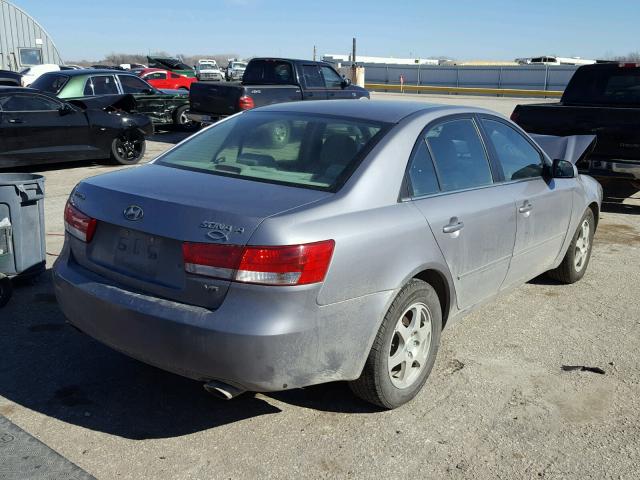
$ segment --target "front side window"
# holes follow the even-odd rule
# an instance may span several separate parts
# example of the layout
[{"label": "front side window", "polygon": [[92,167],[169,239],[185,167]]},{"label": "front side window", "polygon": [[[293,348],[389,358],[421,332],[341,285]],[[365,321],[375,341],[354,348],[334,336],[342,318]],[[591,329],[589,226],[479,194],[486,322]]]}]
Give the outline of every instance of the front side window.
[{"label": "front side window", "polygon": [[414,197],[418,197],[435,193],[439,191],[439,186],[436,173],[434,167],[425,139],[421,137],[419,140],[410,160],[408,173],[409,179],[410,195]]},{"label": "front side window", "polygon": [[359,163],[362,151],[368,148],[379,139],[386,124],[361,120],[336,118],[318,115],[273,113],[269,112],[249,112],[225,121],[200,134],[159,158],[158,164],[194,170],[214,174],[323,190],[335,190],[349,177]]},{"label": "front side window", "polygon": [[426,134],[426,138],[438,170],[442,191],[453,191],[490,185],[493,180],[487,156],[474,121],[470,119],[459,119],[445,122],[430,128]]},{"label": "front side window", "polygon": [[114,94],[120,93],[117,86],[114,75],[103,75],[101,76],[94,76],[89,78],[85,84],[84,95],[89,96],[97,95]]},{"label": "front side window", "polygon": [[41,111],[57,111],[61,106],[61,104],[51,99],[38,95],[32,95],[19,94],[0,98],[0,109],[6,112],[18,112]]},{"label": "front side window", "polygon": [[541,177],[543,170],[542,158],[538,151],[517,131],[501,122],[486,119],[482,119],[482,123],[489,138],[496,152],[497,157],[503,171],[506,182],[507,181],[517,180],[529,178]]},{"label": "front side window", "polygon": [[137,77],[130,75],[118,75],[123,91],[123,93],[130,94],[148,93],[153,88],[143,80]]},{"label": "front side window", "polygon": [[146,80],[166,80],[167,74],[166,76],[166,72],[156,72],[148,74],[145,77]]},{"label": "front side window", "polygon": [[317,65],[303,65],[302,70],[304,78],[305,83],[308,88],[324,88],[324,82]]},{"label": "front side window", "polygon": [[322,74],[324,78],[326,88],[332,88],[330,89],[342,88],[343,80],[333,69],[327,66],[322,66],[321,68]]},{"label": "front side window", "polygon": [[20,48],[19,51],[21,65],[27,66],[28,65],[42,65],[42,50],[39,48]]}]

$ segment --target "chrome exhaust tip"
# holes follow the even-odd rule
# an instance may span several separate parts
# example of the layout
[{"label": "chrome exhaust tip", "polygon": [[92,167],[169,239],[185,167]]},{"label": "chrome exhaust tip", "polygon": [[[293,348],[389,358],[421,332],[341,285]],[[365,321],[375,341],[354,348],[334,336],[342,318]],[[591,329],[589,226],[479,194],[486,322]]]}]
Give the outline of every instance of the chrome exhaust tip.
[{"label": "chrome exhaust tip", "polygon": [[230,400],[240,395],[246,391],[218,381],[213,380],[203,385],[203,386],[206,391],[216,397],[220,399],[226,400]]}]

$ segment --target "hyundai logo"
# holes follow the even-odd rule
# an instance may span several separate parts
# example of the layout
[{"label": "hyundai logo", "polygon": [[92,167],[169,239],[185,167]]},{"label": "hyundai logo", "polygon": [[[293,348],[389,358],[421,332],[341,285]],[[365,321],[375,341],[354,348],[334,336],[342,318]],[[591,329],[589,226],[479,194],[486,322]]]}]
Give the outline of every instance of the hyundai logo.
[{"label": "hyundai logo", "polygon": [[126,219],[132,221],[137,221],[143,218],[144,213],[143,209],[139,206],[135,205],[131,205],[126,208],[123,213]]}]

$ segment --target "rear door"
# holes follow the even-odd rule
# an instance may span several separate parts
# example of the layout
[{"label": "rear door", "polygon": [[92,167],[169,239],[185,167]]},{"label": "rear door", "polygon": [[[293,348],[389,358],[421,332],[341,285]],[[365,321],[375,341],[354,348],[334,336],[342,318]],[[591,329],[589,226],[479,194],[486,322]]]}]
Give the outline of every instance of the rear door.
[{"label": "rear door", "polygon": [[2,113],[3,150],[0,155],[5,161],[29,162],[74,160],[87,157],[90,148],[88,123],[84,113],[72,107],[63,111],[63,103],[55,99],[37,94],[24,92],[0,98],[0,106]]},{"label": "rear door", "polygon": [[505,279],[512,253],[516,231],[516,222],[513,198],[505,192],[505,187],[494,183],[495,174],[473,116],[462,115],[448,118],[428,126],[415,147],[408,174],[414,203],[425,216],[452,274],[456,290],[458,307],[463,310],[497,293]]},{"label": "rear door", "polygon": [[505,121],[497,117],[482,115],[479,120],[497,165],[505,193],[515,201],[517,221],[517,235],[510,267],[505,283],[505,287],[527,281],[549,269],[557,257],[566,236],[572,211],[573,190],[575,183],[575,179],[548,179],[543,176],[545,159],[538,148],[522,134]]},{"label": "rear door", "polygon": [[327,99],[327,91],[325,85],[324,79],[317,64],[310,63],[300,65],[301,70],[300,75],[305,87],[303,94],[303,100],[322,100]]},{"label": "rear door", "polygon": [[121,93],[118,86],[114,75],[96,75],[88,78],[85,84],[84,91],[84,96],[108,95],[119,94]]}]

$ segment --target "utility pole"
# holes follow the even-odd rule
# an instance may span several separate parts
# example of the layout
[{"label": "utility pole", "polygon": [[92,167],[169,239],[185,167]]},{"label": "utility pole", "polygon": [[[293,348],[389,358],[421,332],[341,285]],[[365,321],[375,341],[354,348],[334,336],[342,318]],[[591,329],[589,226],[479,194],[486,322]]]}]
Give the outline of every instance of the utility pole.
[{"label": "utility pole", "polygon": [[316,59],[316,47],[314,44],[313,49],[313,60],[315,63]]},{"label": "utility pole", "polygon": [[357,38],[353,37],[352,42],[352,59],[351,57],[352,63],[352,82],[356,83],[356,39]]}]

